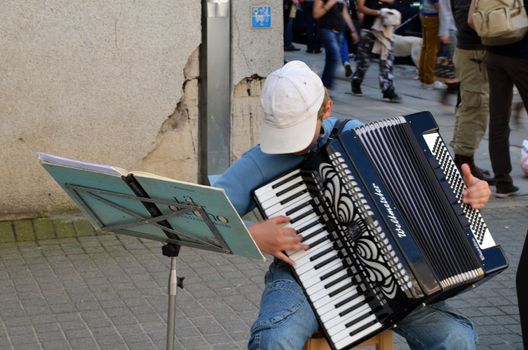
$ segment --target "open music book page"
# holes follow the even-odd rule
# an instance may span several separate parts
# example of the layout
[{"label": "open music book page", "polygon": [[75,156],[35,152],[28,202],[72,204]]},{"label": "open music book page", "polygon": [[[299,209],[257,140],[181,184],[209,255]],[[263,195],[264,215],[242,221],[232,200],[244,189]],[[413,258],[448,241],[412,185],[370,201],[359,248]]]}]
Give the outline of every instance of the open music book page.
[{"label": "open music book page", "polygon": [[[171,239],[181,240],[179,244],[199,248],[202,242],[205,249],[222,252],[229,251],[233,254],[245,256],[254,259],[265,260],[238,214],[222,189],[177,180],[147,172],[137,171],[129,172],[122,168],[109,165],[85,162],[44,153],[38,153],[38,158],[45,169],[57,182],[95,226],[99,228],[127,224],[126,233],[134,236],[172,243]],[[165,217],[161,226],[152,223],[150,219],[161,216]],[[169,230],[174,230],[176,235]]]},{"label": "open music book page", "polygon": [[47,163],[71,168],[81,169],[117,176],[123,176],[127,175],[127,171],[125,169],[112,166],[104,164],[90,163],[72,159],[67,158],[45,153],[37,152],[38,159],[43,163]]}]

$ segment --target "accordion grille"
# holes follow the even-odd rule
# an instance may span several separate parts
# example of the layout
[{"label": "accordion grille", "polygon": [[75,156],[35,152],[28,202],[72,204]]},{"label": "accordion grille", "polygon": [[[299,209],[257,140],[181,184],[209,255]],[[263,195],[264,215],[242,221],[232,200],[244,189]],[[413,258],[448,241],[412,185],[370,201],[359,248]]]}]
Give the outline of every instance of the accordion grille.
[{"label": "accordion grille", "polygon": [[386,183],[399,210],[411,228],[411,233],[416,241],[427,257],[443,288],[455,287],[480,278],[483,274],[480,261],[470,246],[463,229],[459,223],[458,219],[445,195],[439,182],[428,161],[404,119],[395,118],[365,125],[355,130],[362,144],[372,160],[382,179]]}]

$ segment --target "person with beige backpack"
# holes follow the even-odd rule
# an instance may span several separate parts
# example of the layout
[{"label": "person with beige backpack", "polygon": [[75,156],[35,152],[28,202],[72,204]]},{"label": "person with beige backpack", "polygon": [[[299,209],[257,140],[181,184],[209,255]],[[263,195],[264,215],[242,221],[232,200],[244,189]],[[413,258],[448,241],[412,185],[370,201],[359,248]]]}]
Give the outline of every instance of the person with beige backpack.
[{"label": "person with beige backpack", "polygon": [[475,28],[487,50],[487,69],[489,85],[489,108],[490,112],[489,131],[489,151],[496,184],[496,197],[503,198],[518,194],[519,188],[514,185],[510,174],[512,169],[509,144],[510,126],[509,127],[512,105],[513,87],[516,86],[525,106],[528,107],[528,18],[526,12],[528,5],[528,0],[501,0],[473,0],[468,15],[468,23]]}]

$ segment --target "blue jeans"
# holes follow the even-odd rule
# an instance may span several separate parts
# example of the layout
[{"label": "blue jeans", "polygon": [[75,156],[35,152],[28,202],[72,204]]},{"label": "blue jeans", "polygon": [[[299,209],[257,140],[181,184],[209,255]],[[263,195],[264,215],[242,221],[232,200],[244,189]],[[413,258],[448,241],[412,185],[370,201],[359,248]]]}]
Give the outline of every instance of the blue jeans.
[{"label": "blue jeans", "polygon": [[340,52],[342,64],[349,63],[350,63],[349,54],[349,50],[348,43],[346,39],[343,34],[343,36],[340,47]]},{"label": "blue jeans", "polygon": [[[315,316],[299,285],[295,280],[286,264],[281,261],[275,260],[271,265],[265,277],[265,288],[262,298],[258,317],[252,326],[248,349],[263,349],[268,350],[291,349],[302,349],[305,343],[319,327]],[[414,311],[399,323],[395,331],[407,339],[410,348],[414,350],[422,349],[471,350],[476,349],[476,334],[470,320],[449,310],[443,301]]]},{"label": "blue jeans", "polygon": [[344,38],[342,32],[337,32],[330,29],[320,28],[319,31],[321,42],[325,49],[325,63],[323,71],[321,78],[324,86],[330,89],[333,85],[333,81],[336,69],[337,66],[341,64],[341,58],[340,53],[341,43]]}]

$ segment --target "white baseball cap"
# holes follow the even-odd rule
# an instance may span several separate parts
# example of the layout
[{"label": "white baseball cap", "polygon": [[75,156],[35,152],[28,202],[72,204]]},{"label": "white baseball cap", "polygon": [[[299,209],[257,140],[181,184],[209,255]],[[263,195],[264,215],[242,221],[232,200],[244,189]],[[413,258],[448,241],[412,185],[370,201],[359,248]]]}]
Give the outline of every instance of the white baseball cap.
[{"label": "white baseball cap", "polygon": [[261,98],[261,102],[264,112],[264,117],[261,129],[261,142],[260,146],[263,152],[270,154],[280,154],[293,153],[306,149],[313,139],[317,123],[317,115],[324,98],[324,88],[321,79],[303,61],[290,61],[281,68],[269,74],[265,82]]}]

